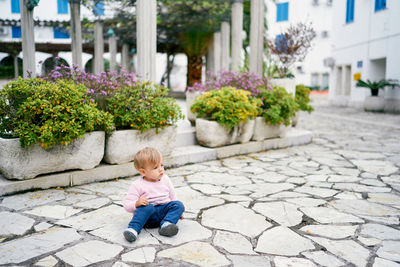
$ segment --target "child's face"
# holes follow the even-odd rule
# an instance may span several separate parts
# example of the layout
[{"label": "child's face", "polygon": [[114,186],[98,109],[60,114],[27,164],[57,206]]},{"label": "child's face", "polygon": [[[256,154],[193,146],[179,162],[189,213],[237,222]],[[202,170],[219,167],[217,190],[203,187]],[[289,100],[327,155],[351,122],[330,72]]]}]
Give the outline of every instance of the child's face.
[{"label": "child's face", "polygon": [[139,171],[140,173],[144,178],[146,180],[152,182],[156,182],[160,180],[164,174],[164,168],[162,158],[161,161],[157,164],[147,164],[143,169],[142,167]]}]

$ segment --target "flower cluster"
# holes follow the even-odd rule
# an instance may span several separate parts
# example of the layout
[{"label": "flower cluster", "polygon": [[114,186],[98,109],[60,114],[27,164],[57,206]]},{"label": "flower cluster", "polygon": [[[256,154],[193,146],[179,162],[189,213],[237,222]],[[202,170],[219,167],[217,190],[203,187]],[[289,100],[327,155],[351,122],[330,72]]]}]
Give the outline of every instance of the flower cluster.
[{"label": "flower cluster", "polygon": [[269,78],[261,77],[253,73],[245,72],[241,73],[237,73],[232,71],[225,71],[215,75],[208,75],[207,81],[203,84],[199,83],[195,83],[192,87],[188,87],[188,91],[203,91],[218,90],[224,87],[233,87],[237,89],[241,89],[249,92],[254,96],[260,95],[263,89],[267,89],[272,90],[272,88],[269,84]]}]

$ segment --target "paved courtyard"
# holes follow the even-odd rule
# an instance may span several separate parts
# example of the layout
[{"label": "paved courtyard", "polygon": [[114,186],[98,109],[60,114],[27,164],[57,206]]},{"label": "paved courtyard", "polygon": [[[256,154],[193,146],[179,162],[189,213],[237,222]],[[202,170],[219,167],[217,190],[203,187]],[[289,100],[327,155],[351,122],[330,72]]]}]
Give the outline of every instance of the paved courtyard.
[{"label": "paved courtyard", "polygon": [[122,207],[122,202],[129,185],[137,177],[74,187],[30,192],[0,198],[0,265],[25,266],[141,266],[286,266],[400,266],[400,115],[366,113],[352,109],[336,108],[320,105],[312,115],[302,114],[298,127],[314,131],[313,143],[302,146],[256,153],[170,169],[167,172],[175,185],[178,197],[186,206],[185,218],[178,223],[180,230],[177,236],[170,238],[160,236],[155,228],[142,231],[136,243],[131,244],[124,240],[122,232],[131,218]]}]

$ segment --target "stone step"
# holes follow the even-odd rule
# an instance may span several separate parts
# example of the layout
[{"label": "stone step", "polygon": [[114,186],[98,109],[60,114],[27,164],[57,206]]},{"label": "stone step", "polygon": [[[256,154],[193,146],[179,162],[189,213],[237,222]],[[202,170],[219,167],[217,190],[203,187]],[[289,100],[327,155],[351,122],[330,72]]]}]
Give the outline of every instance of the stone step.
[{"label": "stone step", "polygon": [[[186,145],[181,142],[182,146],[177,146],[170,156],[164,158],[164,165],[167,167],[175,167],[187,164],[219,159],[237,155],[289,147],[291,146],[307,144],[311,142],[313,136],[312,132],[295,128],[292,128],[285,137],[279,138],[268,139],[261,141],[253,141],[242,144],[237,144],[214,148],[208,148],[197,145]],[[81,170],[67,171],[59,173],[42,175],[32,179],[15,181],[6,179],[0,175],[0,196],[8,195],[24,191],[36,189],[46,189],[54,187],[63,187],[86,184],[94,182],[110,180],[118,178],[130,177],[138,174],[134,167],[133,162],[118,165],[102,164],[90,170]],[[179,136],[193,133],[188,133],[182,129]]]}]

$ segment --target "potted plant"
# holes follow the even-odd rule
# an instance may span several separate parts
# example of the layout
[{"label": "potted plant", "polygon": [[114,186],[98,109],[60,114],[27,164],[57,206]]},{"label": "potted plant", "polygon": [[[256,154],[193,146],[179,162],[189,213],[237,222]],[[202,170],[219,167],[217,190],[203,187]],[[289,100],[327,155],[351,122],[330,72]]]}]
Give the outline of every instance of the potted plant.
[{"label": "potted plant", "polygon": [[4,177],[11,179],[30,179],[40,174],[73,169],[89,169],[99,165],[104,153],[104,145],[105,131],[110,131],[112,127],[112,116],[96,107],[95,101],[85,94],[89,90],[83,85],[78,85],[66,80],[59,80],[55,83],[36,78],[24,79],[20,78],[7,84],[0,92],[0,146],[2,150],[0,157],[0,170]]},{"label": "potted plant", "polygon": [[216,147],[239,142],[244,143],[249,141],[253,135],[254,119],[260,112],[260,107],[261,103],[260,99],[252,97],[250,92],[232,87],[223,87],[218,90],[211,90],[196,98],[191,108],[192,112],[197,114],[196,125],[196,136],[199,144],[209,147]]},{"label": "potted plant", "polygon": [[193,124],[196,119],[196,114],[191,112],[190,108],[196,98],[203,93],[212,90],[218,90],[224,87],[234,87],[234,88],[248,91],[254,96],[258,96],[261,92],[261,88],[272,88],[269,84],[269,78],[261,77],[253,73],[245,72],[241,72],[239,73],[231,71],[223,71],[215,75],[208,74],[207,79],[205,83],[195,83],[192,87],[188,87],[188,90],[186,94],[186,102],[188,113],[187,117]]},{"label": "potted plant", "polygon": [[294,63],[303,61],[311,47],[311,41],[315,38],[316,34],[314,30],[311,26],[304,23],[298,23],[298,24],[289,26],[286,32],[279,35],[275,38],[267,40],[267,45],[271,54],[275,72],[270,82],[274,85],[283,87],[294,96],[296,88],[296,83],[293,75],[291,74],[290,69]]},{"label": "potted plant", "polygon": [[295,114],[299,107],[295,101],[293,96],[289,93],[282,87],[276,86],[271,90],[263,90],[259,97],[261,98],[262,102],[262,116],[256,118],[254,132],[252,139],[258,141],[263,140],[268,138],[272,138],[285,135],[287,128],[291,123],[291,119]]},{"label": "potted plant", "polygon": [[[295,100],[299,107],[299,110],[304,111],[311,113],[315,109],[309,104],[310,100],[310,88],[306,87],[303,85],[297,85],[296,88]],[[292,125],[294,128],[297,124],[299,117],[299,112],[296,112],[296,114],[292,119]]]},{"label": "potted plant", "polygon": [[371,95],[366,97],[364,103],[364,110],[369,111],[379,112],[383,112],[384,110],[384,100],[383,96],[379,96],[379,90],[383,89],[386,87],[390,87],[395,88],[393,87],[399,86],[399,82],[397,80],[387,79],[382,79],[378,81],[374,81],[366,80],[368,81],[359,80],[357,81],[356,86],[370,89]]},{"label": "potted plant", "polygon": [[175,99],[167,97],[168,92],[168,88],[153,83],[149,81],[138,81],[134,84],[116,89],[113,95],[108,98],[107,103],[107,109],[113,116],[116,130],[107,137],[104,161],[113,164],[119,164],[132,161],[136,152],[145,147],[149,146],[156,147],[164,155],[170,154],[176,141],[177,130],[176,123],[178,120],[183,118],[180,108],[176,103]]}]

